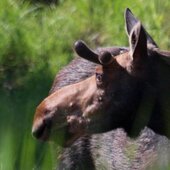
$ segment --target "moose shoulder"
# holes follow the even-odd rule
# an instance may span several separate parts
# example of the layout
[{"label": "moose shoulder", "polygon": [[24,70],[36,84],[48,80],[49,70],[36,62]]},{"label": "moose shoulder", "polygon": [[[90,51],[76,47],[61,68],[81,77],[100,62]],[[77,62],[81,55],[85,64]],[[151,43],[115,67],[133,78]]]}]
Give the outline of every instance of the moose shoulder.
[{"label": "moose shoulder", "polygon": [[[64,134],[63,145],[69,147],[63,153],[59,170],[66,167],[66,169],[73,168],[83,169],[82,165],[87,169],[95,169],[96,164],[95,161],[102,166],[106,160],[110,167],[104,167],[108,169],[126,169],[125,164],[128,169],[140,169],[146,167],[154,159],[153,155],[158,156],[159,152],[163,151],[159,149],[159,145],[163,145],[169,141],[165,138],[154,133],[170,137],[170,126],[169,128],[170,117],[169,110],[170,92],[169,88],[170,84],[170,65],[170,53],[159,49],[157,45],[138,20],[133,15],[128,8],[125,14],[127,32],[129,39],[129,50],[120,47],[118,48],[114,47],[110,49],[106,48],[98,52],[94,52],[86,46],[84,42],[80,41],[76,42],[75,49],[78,55],[84,59],[74,61],[62,72],[57,77],[51,91],[49,96],[41,102],[36,111],[33,124],[33,135],[37,138],[43,140],[54,140],[58,133],[62,131]],[[105,156],[109,154],[109,158],[104,158],[100,152],[98,155],[92,154],[98,152],[96,148],[101,141],[101,151]],[[130,135],[138,135],[141,131],[141,136],[134,141],[131,141],[126,134]],[[124,153],[128,146],[132,147],[132,156]],[[79,66],[73,66],[80,63],[83,68],[72,71]],[[77,152],[73,152],[74,147],[78,148]],[[110,147],[112,148],[111,153],[107,153]],[[84,73],[77,71],[82,69],[86,72]],[[69,160],[70,161],[67,168],[66,163]],[[104,142],[103,135],[108,143]],[[121,161],[115,157],[120,156]],[[73,79],[73,74],[78,77]],[[151,130],[143,127],[148,126]],[[89,163],[90,168],[85,166]],[[61,75],[66,77],[62,79]],[[76,161],[75,157],[79,158]],[[147,158],[149,162],[146,162]],[[102,158],[102,164],[100,161]],[[127,163],[131,159],[129,164]]]}]

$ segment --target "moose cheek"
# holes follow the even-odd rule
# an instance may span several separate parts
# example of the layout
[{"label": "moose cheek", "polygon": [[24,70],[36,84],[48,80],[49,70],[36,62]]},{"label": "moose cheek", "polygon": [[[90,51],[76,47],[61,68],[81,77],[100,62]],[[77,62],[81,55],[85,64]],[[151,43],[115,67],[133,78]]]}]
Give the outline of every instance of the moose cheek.
[{"label": "moose cheek", "polygon": [[90,105],[84,110],[83,115],[83,117],[88,120],[89,119],[90,119],[95,116],[97,116],[97,114],[101,107],[100,108],[101,104],[100,102],[96,100],[97,101],[92,102],[94,103]]},{"label": "moose cheek", "polygon": [[84,118],[74,115],[70,115],[72,116],[67,116],[67,121],[69,129],[69,132],[73,134],[80,134],[84,133],[84,131],[86,127],[86,120]]}]

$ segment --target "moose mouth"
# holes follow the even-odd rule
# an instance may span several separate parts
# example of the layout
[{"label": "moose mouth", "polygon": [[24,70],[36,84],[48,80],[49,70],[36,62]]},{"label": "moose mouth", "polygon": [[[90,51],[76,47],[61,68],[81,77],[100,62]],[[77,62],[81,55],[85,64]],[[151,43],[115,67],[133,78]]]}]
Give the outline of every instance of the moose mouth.
[{"label": "moose mouth", "polygon": [[[44,119],[40,121],[36,121],[32,129],[32,135],[36,138],[43,141],[47,141],[54,138],[58,131],[62,131],[67,134],[71,134],[73,135],[78,133],[78,134],[83,131],[84,131],[87,124],[88,123],[87,120],[80,116],[70,115],[72,116],[67,116],[65,122],[63,119],[61,122],[61,120],[56,123],[56,122],[51,120],[52,119]],[[55,124],[53,123],[55,122]],[[67,132],[64,132],[65,131]]]},{"label": "moose mouth", "polygon": [[34,128],[34,126],[32,130],[32,135],[36,138],[43,141],[46,141],[50,139],[52,134],[53,133],[60,130],[60,132],[63,128],[64,129],[68,127],[68,124],[66,123],[61,124],[55,127],[53,127],[52,123],[47,125],[46,123],[42,123],[40,124]]}]

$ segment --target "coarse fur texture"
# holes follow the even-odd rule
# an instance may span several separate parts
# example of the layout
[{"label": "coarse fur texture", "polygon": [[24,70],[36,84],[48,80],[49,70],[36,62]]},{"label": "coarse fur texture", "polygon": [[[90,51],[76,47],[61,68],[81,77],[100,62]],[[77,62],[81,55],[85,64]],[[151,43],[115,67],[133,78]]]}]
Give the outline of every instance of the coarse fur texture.
[{"label": "coarse fur texture", "polygon": [[107,132],[102,134],[98,134],[83,136],[74,142],[71,146],[64,149],[61,155],[60,159],[60,163],[53,169],[62,170],[106,170],[142,170],[146,169],[150,170],[157,169],[167,169],[170,164],[170,144],[168,139],[155,133],[149,128],[144,128],[141,132],[140,136],[135,140],[128,137],[126,132],[122,129],[118,129]]}]

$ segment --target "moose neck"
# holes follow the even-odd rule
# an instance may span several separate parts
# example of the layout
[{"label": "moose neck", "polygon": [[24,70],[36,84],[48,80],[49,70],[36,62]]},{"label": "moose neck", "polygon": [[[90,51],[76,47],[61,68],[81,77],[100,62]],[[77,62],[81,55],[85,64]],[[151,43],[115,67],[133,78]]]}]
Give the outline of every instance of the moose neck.
[{"label": "moose neck", "polygon": [[158,103],[160,108],[159,108],[161,116],[162,122],[162,134],[168,137],[170,137],[170,102],[169,104],[170,98],[170,65],[165,61],[160,58],[160,59],[158,63],[158,74],[157,79],[158,93],[159,98],[158,99]]},{"label": "moose neck", "polygon": [[129,135],[134,137],[138,136],[142,129],[149,123],[152,113],[153,113],[156,102],[156,92],[154,88],[148,84],[147,83],[143,91],[143,95],[141,96],[141,100],[138,108],[136,112],[135,118],[130,132]]},{"label": "moose neck", "polygon": [[[90,146],[91,148],[91,136],[85,135],[75,141],[74,142],[71,146],[63,148],[60,150],[61,154],[58,158],[57,165],[56,169],[58,170],[67,169],[78,169],[87,170],[85,169],[91,170],[95,170],[94,160],[93,160],[91,151]],[[54,151],[56,151],[56,146],[55,144],[53,145]],[[57,150],[57,156],[58,154],[58,148]],[[56,161],[55,159],[54,162]],[[56,162],[55,165],[56,167]],[[55,153],[54,155],[56,155]]]},{"label": "moose neck", "polygon": [[[123,130],[124,129],[118,129],[110,131],[105,133],[99,134],[87,135],[83,136],[77,140],[70,146],[63,149],[61,154],[56,164],[56,159],[54,160],[56,170],[61,170],[65,169],[72,170],[76,169],[81,170],[90,170],[113,169],[145,169],[150,163],[154,166],[150,169],[156,169],[155,163],[162,167],[162,161],[169,160],[169,148],[168,139],[158,135],[148,128],[145,128],[136,140],[131,140]],[[57,151],[56,150],[55,144],[54,147],[53,151]],[[153,164],[154,161],[158,161],[156,162]]]},{"label": "moose neck", "polygon": [[[113,154],[112,150],[114,149],[113,144],[114,134],[115,136],[116,132],[112,131],[106,133],[100,134],[87,135],[83,136],[74,142],[71,146],[67,147],[62,150],[61,156],[59,156],[59,161],[56,170],[68,169],[73,170],[71,169],[86,170],[97,170],[102,168],[103,169],[112,169]],[[126,134],[122,131],[121,134],[124,140],[126,138]],[[108,156],[108,151],[109,147],[111,149],[110,153]],[[109,141],[106,145],[105,143],[105,139]]]},{"label": "moose neck", "polygon": [[155,132],[159,134],[164,135],[167,137],[170,137],[170,106],[168,102],[170,101],[170,67],[167,63],[158,56],[154,55],[151,59],[151,65],[153,73],[149,78],[150,82],[146,82],[145,89],[144,87],[143,92],[139,106],[136,112],[135,117],[132,128],[129,134],[136,137],[139,134],[140,130],[147,126],[153,130]]}]

